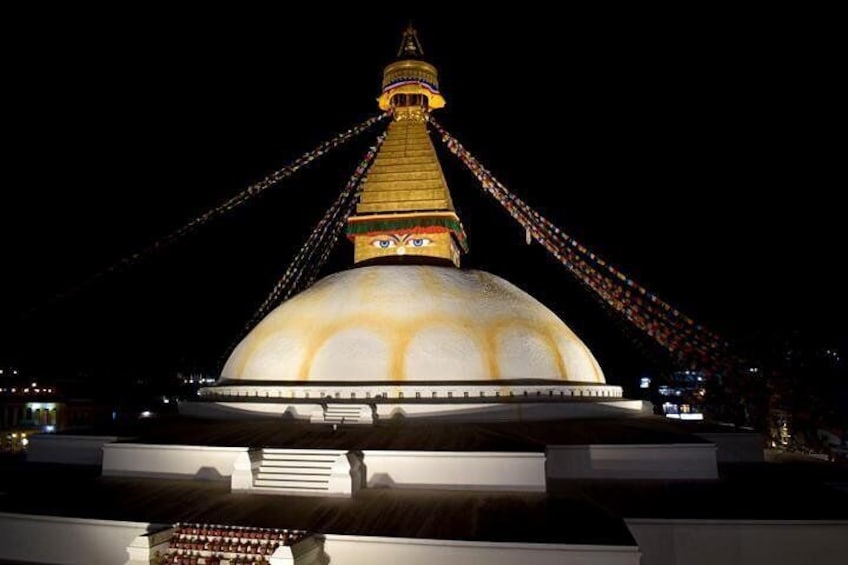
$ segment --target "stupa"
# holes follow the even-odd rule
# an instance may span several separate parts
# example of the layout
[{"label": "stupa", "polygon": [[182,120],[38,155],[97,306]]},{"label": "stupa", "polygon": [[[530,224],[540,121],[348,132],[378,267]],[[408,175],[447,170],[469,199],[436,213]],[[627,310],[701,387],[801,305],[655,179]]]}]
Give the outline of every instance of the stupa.
[{"label": "stupa", "polygon": [[757,433],[704,422],[682,422],[646,414],[640,402],[622,400],[620,388],[608,385],[591,352],[557,316],[527,294],[492,274],[459,269],[466,238],[427,132],[426,114],[444,105],[434,67],[426,63],[414,30],[405,32],[397,61],[386,67],[380,107],[393,113],[388,135],[368,176],[347,230],[354,247],[354,268],[329,276],[272,311],[234,350],[217,385],[203,389],[200,401],[180,404],[181,413],[217,418],[155,417],[139,419],[132,429],[32,435],[25,459],[0,457],[0,563],[167,565],[463,565],[468,564],[615,565],[843,563],[848,529],[845,473],[820,463],[783,466],[763,462],[762,438]]},{"label": "stupa", "polygon": [[[547,417],[574,411],[574,400],[583,402],[578,412],[585,416],[588,400],[615,404],[621,397],[621,387],[606,384],[602,370],[589,349],[561,319],[534,298],[502,278],[486,272],[460,269],[462,253],[468,250],[466,235],[428,131],[427,114],[445,106],[435,66],[423,60],[423,51],[414,28],[405,31],[396,60],[384,68],[379,108],[392,114],[387,136],[366,176],[354,214],[348,220],[347,234],[354,247],[353,268],[327,277],[272,311],[240,342],[226,362],[218,385],[201,390],[203,403],[183,406],[189,414],[209,413],[286,415],[320,422],[344,417],[346,422],[367,422],[386,417],[469,417],[488,419]],[[619,407],[639,408],[641,404],[618,403]]]}]

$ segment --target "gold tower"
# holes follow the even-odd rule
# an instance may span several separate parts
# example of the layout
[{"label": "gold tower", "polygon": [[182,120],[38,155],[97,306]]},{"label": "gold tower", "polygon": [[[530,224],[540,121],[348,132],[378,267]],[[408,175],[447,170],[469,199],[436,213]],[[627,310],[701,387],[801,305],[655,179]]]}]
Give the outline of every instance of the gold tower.
[{"label": "gold tower", "polygon": [[415,30],[410,26],[404,32],[396,61],[384,67],[382,93],[378,100],[379,108],[392,113],[388,134],[365,180],[355,213],[348,220],[348,236],[354,244],[354,263],[408,260],[420,262],[425,258],[459,266],[460,251],[467,251],[466,235],[454,208],[450,193],[427,129],[427,112],[444,107],[445,101],[438,89],[438,73],[434,66],[422,60],[423,52]]}]

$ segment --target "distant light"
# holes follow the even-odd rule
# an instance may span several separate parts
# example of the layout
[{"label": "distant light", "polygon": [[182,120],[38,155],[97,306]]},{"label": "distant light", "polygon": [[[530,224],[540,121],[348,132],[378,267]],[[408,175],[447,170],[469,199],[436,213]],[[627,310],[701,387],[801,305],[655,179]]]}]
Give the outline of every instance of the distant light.
[{"label": "distant light", "polygon": [[29,392],[29,388],[25,388],[24,391],[24,393],[28,393]]},{"label": "distant light", "polygon": [[18,374],[18,370],[17,369],[13,369],[13,371],[12,371],[14,375],[17,375]]},{"label": "distant light", "polygon": [[17,392],[16,391],[16,388],[12,388],[11,391],[13,393]]},{"label": "distant light", "polygon": [[140,417],[144,418],[148,418],[152,416],[152,412],[148,410],[147,410],[140,412]]},{"label": "distant light", "polygon": [[55,432],[55,426],[53,425],[46,425],[44,428],[45,432],[46,432],[50,433]]},{"label": "distant light", "polygon": [[704,420],[703,414],[699,413],[682,413],[680,414],[670,413],[665,415],[667,418],[683,420]]},{"label": "distant light", "polygon": [[651,378],[647,377],[642,377],[640,381],[640,388],[642,389],[646,389],[650,388],[651,382]]},{"label": "distant light", "polygon": [[4,374],[4,370],[2,369],[0,369],[0,375]]},{"label": "distant light", "polygon": [[21,441],[21,445],[25,447],[26,446],[28,445],[29,441],[27,438],[23,438]]},{"label": "distant light", "polygon": [[13,438],[17,438],[18,436],[18,434],[16,433],[12,433],[11,436]]},{"label": "distant light", "polygon": [[32,382],[31,385],[31,387],[37,387],[37,383],[36,382]]},{"label": "distant light", "polygon": [[163,397],[162,401],[164,405],[165,404],[169,404],[170,402],[170,401],[167,397]]},{"label": "distant light", "polygon": [[51,402],[44,403],[40,402],[27,402],[26,404],[27,408],[34,410],[43,409],[47,410],[51,410],[56,408],[56,404]]}]

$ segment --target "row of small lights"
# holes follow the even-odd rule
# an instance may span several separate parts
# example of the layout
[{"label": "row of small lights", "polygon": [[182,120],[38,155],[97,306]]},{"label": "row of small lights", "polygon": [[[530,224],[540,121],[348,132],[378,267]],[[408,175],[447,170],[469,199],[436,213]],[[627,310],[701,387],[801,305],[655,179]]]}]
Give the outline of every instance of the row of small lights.
[{"label": "row of small lights", "polygon": [[214,378],[199,378],[197,379],[182,379],[182,384],[211,384],[215,383],[216,379]]},{"label": "row of small lights", "polygon": [[[44,393],[53,393],[53,388],[38,388],[37,382],[33,382],[30,387],[23,389],[22,393],[30,393],[31,389],[35,394]],[[0,388],[0,393],[9,392],[14,393],[18,392],[16,386],[8,389],[4,388]]]},{"label": "row of small lights", "polygon": [[[29,441],[26,433],[21,433],[20,435],[21,441],[21,445],[25,447],[28,445]],[[18,438],[18,433],[14,432],[7,436],[14,440]]]}]

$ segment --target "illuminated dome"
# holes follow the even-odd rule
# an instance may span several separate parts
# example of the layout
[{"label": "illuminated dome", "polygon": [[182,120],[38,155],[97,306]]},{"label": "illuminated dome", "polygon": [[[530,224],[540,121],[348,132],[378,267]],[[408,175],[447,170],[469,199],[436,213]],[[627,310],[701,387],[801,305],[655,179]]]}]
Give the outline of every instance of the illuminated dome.
[{"label": "illuminated dome", "polygon": [[501,278],[485,272],[444,267],[411,265],[360,267],[329,276],[275,309],[243,339],[229,358],[222,372],[222,380],[231,382],[260,381],[361,383],[366,382],[440,382],[538,379],[597,384],[605,383],[602,371],[588,348],[558,317],[534,298]]}]

